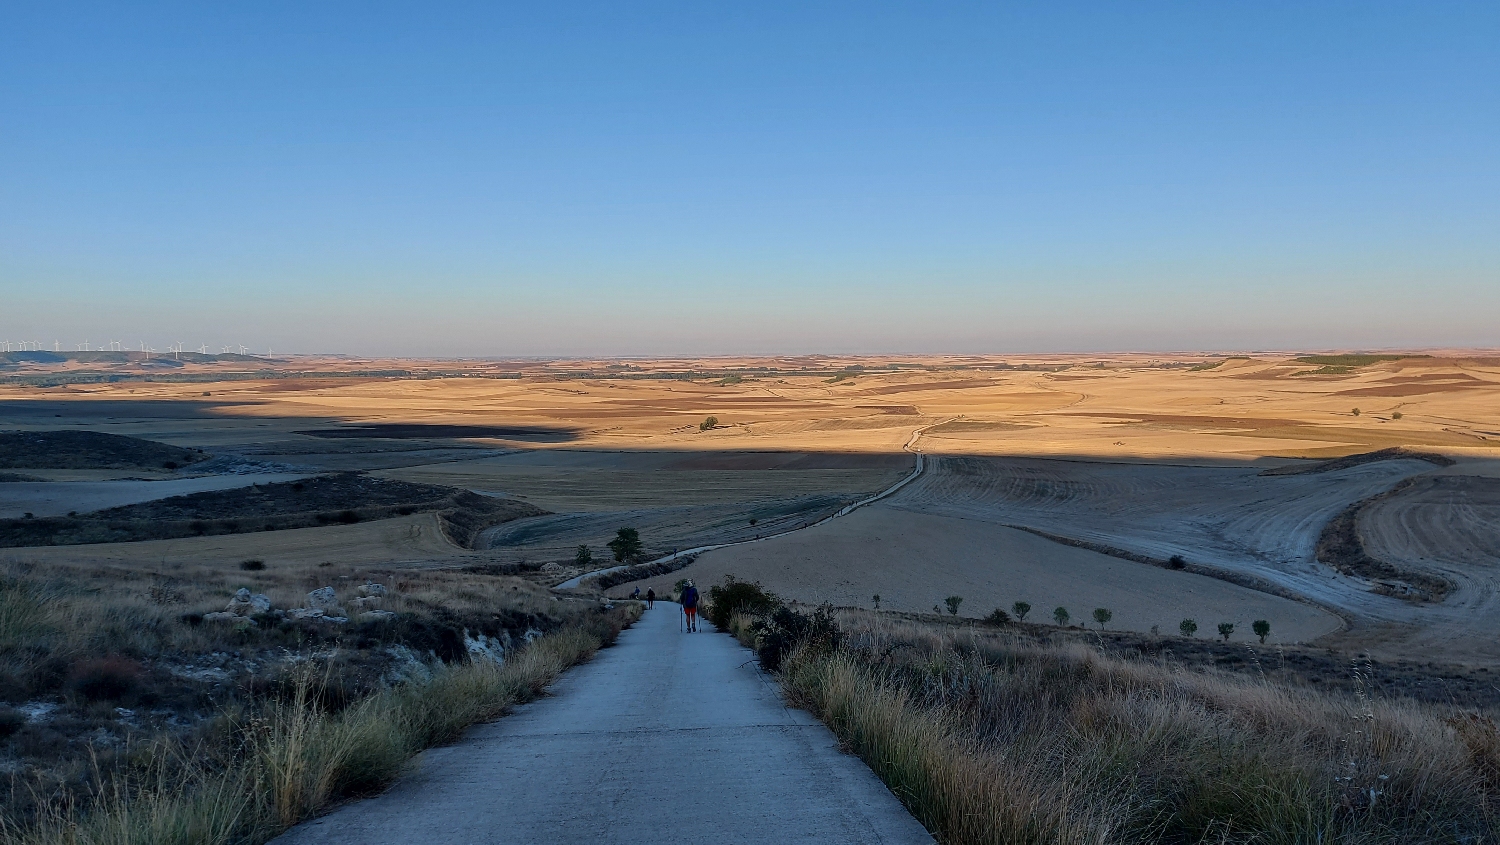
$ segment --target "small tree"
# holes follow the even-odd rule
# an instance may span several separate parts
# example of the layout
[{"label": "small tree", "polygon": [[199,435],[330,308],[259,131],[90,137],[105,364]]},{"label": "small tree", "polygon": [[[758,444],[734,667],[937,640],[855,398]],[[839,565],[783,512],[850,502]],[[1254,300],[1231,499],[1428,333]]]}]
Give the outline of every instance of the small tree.
[{"label": "small tree", "polygon": [[874,594],[872,597],[874,609],[878,610],[880,608],[881,598],[880,594]]},{"label": "small tree", "polygon": [[1225,622],[1219,624],[1217,627],[1218,632],[1225,642],[1228,642],[1234,630],[1234,624]]},{"label": "small tree", "polygon": [[1402,419],[1403,415],[1401,411],[1394,411],[1391,416],[1393,420],[1398,420]]},{"label": "small tree", "polygon": [[954,595],[943,599],[949,611],[950,615],[956,616],[963,599],[962,597]]},{"label": "small tree", "polygon": [[1004,609],[996,608],[983,621],[987,624],[997,626],[1003,626],[1009,624],[1011,618]]},{"label": "small tree", "polygon": [[1183,636],[1191,638],[1195,636],[1198,626],[1196,622],[1192,619],[1183,619],[1179,625],[1179,630]]},{"label": "small tree", "polygon": [[1270,623],[1266,620],[1255,620],[1252,625],[1253,632],[1257,635],[1261,644],[1265,643],[1266,638],[1269,634],[1271,630]]},{"label": "small tree", "polygon": [[1356,417],[1361,415],[1360,409],[1356,407],[1352,409],[1352,415]]},{"label": "small tree", "polygon": [[1105,626],[1112,618],[1112,614],[1110,610],[1103,608],[1096,608],[1092,615],[1094,620],[1099,626],[1103,630]]},{"label": "small tree", "polygon": [[582,567],[586,567],[592,564],[593,558],[592,552],[589,546],[585,544],[581,544],[576,549],[574,561],[575,566]]},{"label": "small tree", "polygon": [[1179,554],[1175,554],[1170,557],[1168,563],[1170,569],[1177,570],[1181,570],[1185,568],[1186,562],[1183,556]]},{"label": "small tree", "polygon": [[709,416],[699,425],[700,431],[705,431],[710,430],[718,426],[719,422],[715,416]]},{"label": "small tree", "polygon": [[1031,609],[1031,605],[1024,601],[1017,601],[1012,605],[1012,610],[1018,620],[1024,622],[1025,617]]},{"label": "small tree", "polygon": [[637,528],[621,528],[617,530],[616,537],[607,544],[613,553],[616,561],[621,562],[636,562],[642,558],[644,550]]},{"label": "small tree", "polygon": [[1058,626],[1066,626],[1070,619],[1070,615],[1066,608],[1060,606],[1055,608],[1052,614]]}]

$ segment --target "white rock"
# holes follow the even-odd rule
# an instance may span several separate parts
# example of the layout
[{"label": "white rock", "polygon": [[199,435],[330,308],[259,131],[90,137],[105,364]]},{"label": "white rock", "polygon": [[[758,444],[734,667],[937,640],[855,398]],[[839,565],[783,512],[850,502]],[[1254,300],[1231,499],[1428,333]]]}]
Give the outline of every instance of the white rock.
[{"label": "white rock", "polygon": [[369,582],[357,588],[357,592],[360,597],[373,598],[377,598],[386,596],[388,591],[385,586],[377,583]]},{"label": "white rock", "polygon": [[268,612],[271,608],[271,600],[264,594],[257,594],[251,595],[248,590],[241,588],[226,606],[226,611],[238,616],[248,616],[258,613]]},{"label": "white rock", "polygon": [[338,600],[334,587],[326,586],[307,593],[307,607],[326,610],[338,607]]},{"label": "white rock", "polygon": [[204,615],[202,619],[206,622],[225,622],[239,620],[240,616],[231,612],[212,612]]},{"label": "white rock", "polygon": [[307,619],[318,619],[324,617],[324,611],[320,608],[295,608],[287,611],[287,615],[291,618],[300,620]]},{"label": "white rock", "polygon": [[396,617],[396,613],[386,610],[369,610],[361,613],[356,617],[358,621],[363,622],[390,621]]},{"label": "white rock", "polygon": [[372,609],[378,606],[382,601],[381,597],[370,596],[352,599],[347,604],[351,607],[357,609]]}]

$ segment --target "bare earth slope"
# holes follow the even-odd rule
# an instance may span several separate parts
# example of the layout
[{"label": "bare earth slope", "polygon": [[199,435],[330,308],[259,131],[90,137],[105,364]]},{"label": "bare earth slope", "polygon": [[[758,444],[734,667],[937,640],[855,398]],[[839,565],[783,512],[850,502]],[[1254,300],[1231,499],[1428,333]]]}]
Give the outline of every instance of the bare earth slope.
[{"label": "bare earth slope", "polygon": [[1407,476],[1433,468],[1423,461],[1382,461],[1330,472],[1266,477],[1251,468],[944,456],[931,459],[932,469],[891,504],[914,512],[955,516],[1040,529],[1066,537],[1096,542],[1162,559],[1181,554],[1189,562],[1258,576],[1335,608],[1365,612],[1392,605],[1388,598],[1370,595],[1367,584],[1340,575],[1312,559],[1318,533],[1331,516],[1354,501],[1382,491]]},{"label": "bare earth slope", "polygon": [[[828,524],[771,540],[708,552],[687,568],[650,582],[660,591],[684,576],[703,584],[719,583],[726,575],[759,582],[779,593],[803,602],[868,607],[879,593],[883,608],[928,613],[950,595],[962,596],[961,615],[978,618],[1021,599],[1034,606],[1029,621],[1049,621],[1054,607],[1067,607],[1075,623],[1088,623],[1094,607],[1112,609],[1111,628],[1146,632],[1154,625],[1171,634],[1183,618],[1195,618],[1206,635],[1219,622],[1228,621],[1245,631],[1256,618],[1271,621],[1276,642],[1303,642],[1341,629],[1339,617],[1316,607],[1203,576],[1152,567],[1061,544],[987,520],[915,512],[902,506],[904,492],[885,503],[877,503]],[[615,595],[628,594],[635,584],[611,589]]]},{"label": "bare earth slope", "polygon": [[1451,580],[1457,587],[1444,603],[1415,609],[1416,631],[1403,633],[1413,653],[1444,654],[1469,653],[1487,660],[1500,660],[1500,642],[1492,633],[1500,629],[1500,478],[1441,474],[1419,478],[1400,493],[1372,504],[1359,514],[1357,528],[1369,554],[1398,566],[1435,572]]}]

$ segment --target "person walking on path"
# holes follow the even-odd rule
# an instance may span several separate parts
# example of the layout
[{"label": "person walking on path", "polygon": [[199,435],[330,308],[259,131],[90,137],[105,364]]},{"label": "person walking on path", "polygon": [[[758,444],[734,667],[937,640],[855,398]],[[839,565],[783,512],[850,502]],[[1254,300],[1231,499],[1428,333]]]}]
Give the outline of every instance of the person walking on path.
[{"label": "person walking on path", "polygon": [[699,597],[699,593],[692,580],[687,580],[681,595],[681,604],[686,618],[687,632],[696,632],[697,608]]},{"label": "person walking on path", "polygon": [[654,608],[655,595],[654,588],[648,588],[646,596],[648,610]]}]

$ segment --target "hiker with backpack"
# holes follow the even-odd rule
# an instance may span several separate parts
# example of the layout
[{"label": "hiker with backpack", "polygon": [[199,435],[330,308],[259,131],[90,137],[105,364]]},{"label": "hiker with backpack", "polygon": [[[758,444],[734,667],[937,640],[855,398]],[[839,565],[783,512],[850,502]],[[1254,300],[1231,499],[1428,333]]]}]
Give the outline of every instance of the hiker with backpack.
[{"label": "hiker with backpack", "polygon": [[681,605],[685,616],[687,632],[697,632],[697,617],[699,593],[692,580],[686,580],[681,596]]}]

